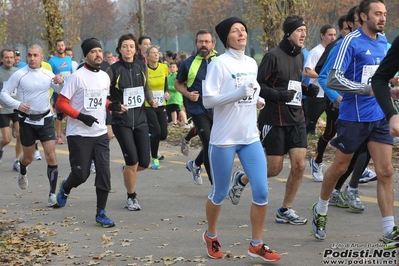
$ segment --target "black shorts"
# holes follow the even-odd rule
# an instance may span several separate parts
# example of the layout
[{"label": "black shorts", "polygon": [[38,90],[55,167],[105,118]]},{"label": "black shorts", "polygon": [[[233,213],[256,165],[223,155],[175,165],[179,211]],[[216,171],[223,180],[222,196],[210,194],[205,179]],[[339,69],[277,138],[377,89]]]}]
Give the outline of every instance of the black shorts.
[{"label": "black shorts", "polygon": [[10,120],[14,123],[19,121],[18,114],[16,113],[12,113],[10,114],[0,114],[0,128],[10,127]]},{"label": "black shorts", "polygon": [[166,105],[166,107],[167,111],[171,113],[171,112],[175,112],[179,113],[181,110],[180,106],[177,104],[169,104],[171,105]]},{"label": "black shorts", "polygon": [[306,126],[304,122],[300,124],[295,126],[280,126],[258,125],[261,132],[261,137],[262,143],[267,155],[276,155],[281,156],[287,154],[290,149],[295,148],[307,148],[307,141]]},{"label": "black shorts", "polygon": [[371,141],[393,145],[393,138],[389,132],[389,125],[385,118],[379,121],[371,122],[354,122],[346,121],[338,119],[336,123],[337,131],[337,137],[331,140],[331,144],[345,154],[351,154],[355,152],[362,144]]},{"label": "black shorts", "polygon": [[55,140],[55,134],[54,123],[52,118],[51,116],[49,117],[44,118],[44,124],[42,125],[35,125],[29,124],[24,122],[26,118],[23,118],[19,117],[20,127],[20,134],[21,144],[26,147],[33,146],[36,142],[36,140],[40,140],[41,142],[45,142],[51,140]]}]

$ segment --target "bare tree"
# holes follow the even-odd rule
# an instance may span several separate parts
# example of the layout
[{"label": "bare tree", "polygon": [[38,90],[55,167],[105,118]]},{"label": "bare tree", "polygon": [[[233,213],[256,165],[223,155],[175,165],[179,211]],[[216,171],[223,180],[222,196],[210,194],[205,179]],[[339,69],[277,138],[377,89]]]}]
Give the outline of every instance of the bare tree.
[{"label": "bare tree", "polygon": [[82,17],[81,32],[81,38],[83,39],[91,37],[95,37],[103,42],[105,48],[107,41],[115,37],[115,29],[114,18],[118,16],[115,2],[111,0],[84,0],[84,4],[82,12],[89,15],[85,15]]},{"label": "bare tree", "polygon": [[64,39],[67,46],[72,47],[80,43],[81,27],[82,24],[83,6],[82,0],[65,0],[61,2],[61,8],[64,18],[63,22],[64,34]]},{"label": "bare tree", "polygon": [[229,0],[205,0],[201,1],[194,1],[191,6],[190,10],[191,14],[187,20],[186,29],[192,32],[196,32],[200,29],[207,29],[213,31],[215,26],[222,20],[230,16],[234,8],[232,2]]},{"label": "bare tree", "polygon": [[6,0],[0,0],[0,49],[2,49],[7,40],[7,28],[6,13],[7,7],[8,5]]},{"label": "bare tree", "polygon": [[306,14],[309,14],[309,5],[307,0],[246,0],[245,2],[247,10],[246,20],[248,21],[250,27],[255,27],[259,26],[263,29],[264,33],[261,37],[264,48],[267,47],[270,49],[276,46],[281,41],[283,33],[282,30],[283,21],[288,15],[295,14],[299,15],[307,19]]},{"label": "bare tree", "polygon": [[145,18],[144,11],[145,13],[144,6],[145,0],[138,0],[138,16],[139,28],[139,32],[140,36],[146,35],[145,34]]},{"label": "bare tree", "polygon": [[140,33],[139,32],[139,26],[138,5],[139,1],[135,1],[134,0],[133,5],[131,0],[118,0],[116,4],[116,8],[118,12],[120,15],[119,16],[115,18],[116,30],[116,32],[118,36],[123,34],[127,32],[127,31],[132,33],[136,36],[138,37]]},{"label": "bare tree", "polygon": [[42,44],[40,37],[43,33],[44,29],[42,22],[43,14],[43,8],[42,4],[40,0],[8,0],[8,11],[6,15],[7,25],[7,44],[11,46],[15,47],[19,44],[23,44],[26,48],[27,46],[35,43]]}]

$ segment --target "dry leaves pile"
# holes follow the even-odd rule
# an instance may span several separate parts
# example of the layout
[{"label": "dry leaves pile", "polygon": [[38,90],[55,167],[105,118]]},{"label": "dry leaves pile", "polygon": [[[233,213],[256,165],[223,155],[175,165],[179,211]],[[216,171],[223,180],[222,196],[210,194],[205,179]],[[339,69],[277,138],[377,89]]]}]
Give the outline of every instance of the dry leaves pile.
[{"label": "dry leaves pile", "polygon": [[[20,220],[15,220],[10,219],[6,220],[0,220],[0,261],[1,265],[41,265],[49,262],[49,256],[52,255],[58,256],[64,253],[69,249],[68,245],[58,245],[54,242],[49,240],[48,237],[56,234],[56,232],[47,228],[46,226],[41,225],[37,225],[33,227],[20,227],[19,224],[24,221]],[[6,210],[1,210],[1,213],[5,214]]]},{"label": "dry leaves pile", "polygon": [[[64,221],[45,224],[39,221],[36,225],[29,227],[23,226],[26,221],[22,219],[16,219],[4,218],[0,219],[0,265],[9,266],[32,265],[36,266],[47,265],[59,265],[56,263],[62,263],[62,265],[104,265],[111,266],[120,265],[121,261],[124,265],[135,266],[139,266],[161,264],[166,266],[175,264],[179,262],[192,262],[199,266],[208,260],[201,256],[197,256],[190,258],[167,256],[156,258],[151,255],[141,257],[133,256],[129,247],[132,243],[142,239],[124,238],[119,238],[120,234],[125,236],[125,227],[118,229],[108,230],[103,233],[100,240],[100,248],[104,250],[96,249],[93,253],[92,247],[85,245],[81,248],[88,249],[87,256],[73,254],[68,250],[72,247],[68,244],[58,244],[49,239],[58,233],[49,227],[59,226],[63,228],[69,228],[73,231],[81,231],[81,227],[76,227],[77,222],[75,217],[65,217]],[[150,231],[151,226],[159,227],[160,223],[153,223],[147,228],[143,228],[144,231]],[[165,243],[156,247],[160,250],[168,247],[170,243]],[[171,224],[173,218],[162,218],[161,221],[165,221]],[[8,211],[5,209],[1,209],[0,214],[7,215]],[[71,245],[78,245],[79,241],[75,239]],[[207,224],[205,220],[197,223],[199,225]],[[185,215],[178,215],[177,218],[185,218]],[[127,248],[125,252],[121,251],[120,247]],[[178,231],[179,227],[175,227],[171,230]]]}]

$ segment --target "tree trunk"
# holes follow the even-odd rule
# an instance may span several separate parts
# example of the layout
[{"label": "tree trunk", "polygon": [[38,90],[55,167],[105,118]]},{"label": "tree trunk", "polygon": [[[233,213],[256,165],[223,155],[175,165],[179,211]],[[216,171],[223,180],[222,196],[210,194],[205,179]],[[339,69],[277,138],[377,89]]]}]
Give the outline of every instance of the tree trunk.
[{"label": "tree trunk", "polygon": [[43,4],[45,13],[45,18],[46,36],[43,36],[44,41],[47,43],[47,50],[50,54],[54,54],[55,42],[58,39],[63,39],[63,32],[64,34],[62,23],[62,19],[61,14],[59,10],[59,4],[58,0],[43,0]]},{"label": "tree trunk", "polygon": [[139,32],[140,36],[145,36],[145,21],[144,10],[144,6],[145,0],[139,0],[139,8],[138,12],[139,20]]}]

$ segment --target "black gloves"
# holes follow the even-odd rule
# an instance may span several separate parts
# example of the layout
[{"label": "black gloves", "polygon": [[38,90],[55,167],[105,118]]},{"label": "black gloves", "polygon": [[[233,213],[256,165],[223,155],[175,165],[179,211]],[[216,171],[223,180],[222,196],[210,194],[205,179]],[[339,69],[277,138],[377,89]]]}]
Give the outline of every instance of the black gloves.
[{"label": "black gloves", "polygon": [[82,114],[84,113],[79,113],[78,117],[76,118],[81,121],[88,126],[91,127],[94,122],[99,123],[97,119],[97,118],[94,117],[90,115]]},{"label": "black gloves", "polygon": [[302,91],[303,95],[310,97],[314,97],[317,96],[318,92],[319,92],[319,88],[318,86],[311,83],[311,85],[310,83],[307,87],[303,85],[302,86]]},{"label": "black gloves", "polygon": [[108,107],[108,108],[110,111],[121,112],[122,108],[121,107],[121,103],[117,101],[113,101],[115,102],[111,102]]},{"label": "black gloves", "polygon": [[289,101],[293,100],[294,96],[295,96],[296,92],[295,90],[286,90],[284,91],[279,91],[280,97],[279,96],[279,101],[284,102],[291,102]]}]

